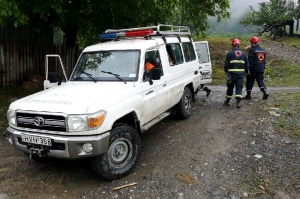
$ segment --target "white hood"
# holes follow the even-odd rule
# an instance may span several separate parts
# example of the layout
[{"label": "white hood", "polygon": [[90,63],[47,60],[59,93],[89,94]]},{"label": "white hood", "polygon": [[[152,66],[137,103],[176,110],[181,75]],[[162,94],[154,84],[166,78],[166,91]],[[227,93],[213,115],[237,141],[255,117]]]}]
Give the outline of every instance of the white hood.
[{"label": "white hood", "polygon": [[[70,114],[82,114],[87,113],[88,108],[95,103],[105,99],[111,97],[114,93],[119,92],[118,96],[126,96],[121,94],[122,92],[126,93],[129,87],[133,87],[133,83],[128,83],[126,84],[118,82],[119,83],[103,83],[99,82],[95,83],[69,83],[40,92],[21,99],[14,102],[9,107],[14,110],[22,110],[35,111],[52,112]],[[112,102],[110,104],[105,103],[106,107],[114,103],[116,99],[112,100],[104,100]]]}]

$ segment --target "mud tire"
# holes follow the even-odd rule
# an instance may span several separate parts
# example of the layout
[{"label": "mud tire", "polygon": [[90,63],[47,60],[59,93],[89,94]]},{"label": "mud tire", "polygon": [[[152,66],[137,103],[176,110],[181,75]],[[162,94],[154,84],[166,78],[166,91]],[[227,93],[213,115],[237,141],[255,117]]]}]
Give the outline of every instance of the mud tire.
[{"label": "mud tire", "polygon": [[106,153],[96,157],[92,159],[92,166],[95,172],[102,177],[107,180],[114,180],[119,179],[129,174],[134,168],[138,161],[140,157],[141,149],[141,140],[140,136],[134,128],[128,125],[124,124],[118,124],[112,129],[109,142],[108,149]]},{"label": "mud tire", "polygon": [[183,94],[180,101],[179,102],[176,106],[176,112],[177,116],[181,119],[186,119],[190,117],[192,112],[192,105],[193,97],[191,92],[189,88],[187,87],[185,87]]}]

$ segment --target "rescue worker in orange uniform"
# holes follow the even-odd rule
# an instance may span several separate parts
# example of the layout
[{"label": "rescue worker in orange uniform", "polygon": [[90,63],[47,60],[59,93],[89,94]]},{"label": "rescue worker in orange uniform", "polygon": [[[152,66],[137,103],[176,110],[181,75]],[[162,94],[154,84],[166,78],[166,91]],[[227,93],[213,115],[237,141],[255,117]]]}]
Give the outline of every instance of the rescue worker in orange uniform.
[{"label": "rescue worker in orange uniform", "polygon": [[146,60],[145,63],[145,67],[144,78],[143,76],[144,80],[149,80],[150,85],[154,84],[153,83],[151,75],[151,71],[155,66],[151,63],[149,62],[151,61]]},{"label": "rescue worker in orange uniform", "polygon": [[256,80],[260,90],[264,93],[262,98],[263,100],[267,99],[269,94],[265,85],[264,80],[264,70],[266,67],[266,54],[265,50],[261,48],[259,44],[258,44],[260,41],[258,37],[253,37],[250,39],[251,45],[251,49],[250,49],[248,57],[249,61],[249,73],[246,78],[247,79],[246,83],[246,87],[247,95],[242,99],[252,99],[251,94],[252,89],[255,81]]},{"label": "rescue worker in orange uniform", "polygon": [[151,71],[154,67],[154,65],[147,61],[145,65],[145,68],[147,72]]},{"label": "rescue worker in orange uniform", "polygon": [[248,62],[248,58],[246,54],[239,48],[240,44],[240,40],[236,39],[232,39],[232,51],[229,52],[226,57],[224,68],[224,70],[227,76],[227,94],[225,102],[224,100],[224,105],[230,105],[229,103],[232,98],[233,94],[234,86],[236,94],[235,95],[237,108],[241,108],[242,91],[243,85],[243,81],[245,73],[248,73],[249,66]]}]

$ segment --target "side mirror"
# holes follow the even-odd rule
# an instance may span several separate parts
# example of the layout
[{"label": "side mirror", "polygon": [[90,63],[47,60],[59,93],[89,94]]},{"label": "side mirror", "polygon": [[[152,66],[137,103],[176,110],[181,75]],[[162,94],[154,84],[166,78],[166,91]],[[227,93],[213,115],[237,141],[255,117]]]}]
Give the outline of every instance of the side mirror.
[{"label": "side mirror", "polygon": [[57,81],[58,85],[61,85],[62,82],[56,72],[49,72],[48,75],[48,79],[50,82],[51,83],[56,83]]},{"label": "side mirror", "polygon": [[44,80],[44,87],[45,91],[46,89],[58,86],[58,82],[51,83],[49,80]]},{"label": "side mirror", "polygon": [[152,79],[155,80],[159,80],[161,77],[161,69],[159,68],[153,68],[151,71]]}]

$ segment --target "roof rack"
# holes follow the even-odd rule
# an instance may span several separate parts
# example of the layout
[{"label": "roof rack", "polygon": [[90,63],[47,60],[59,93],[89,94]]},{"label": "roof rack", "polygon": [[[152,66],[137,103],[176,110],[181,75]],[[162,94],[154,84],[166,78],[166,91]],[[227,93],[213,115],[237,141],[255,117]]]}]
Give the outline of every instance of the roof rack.
[{"label": "roof rack", "polygon": [[191,35],[191,32],[189,27],[187,26],[180,26],[170,25],[160,24],[156,26],[153,26],[143,27],[124,29],[108,29],[104,32],[107,33],[120,33],[129,31],[148,30],[153,30],[153,33],[149,35],[154,35],[158,34],[159,35]]},{"label": "roof rack", "polygon": [[124,29],[110,29],[106,30],[104,34],[100,34],[98,38],[105,40],[117,39],[117,37],[144,37],[147,39],[152,37],[153,36],[161,36],[166,43],[165,35],[170,35],[177,36],[178,40],[181,41],[180,36],[180,35],[184,35],[188,36],[191,41],[191,32],[189,27],[187,26],[178,26],[172,25],[158,24],[160,25],[154,26],[143,27]]}]

